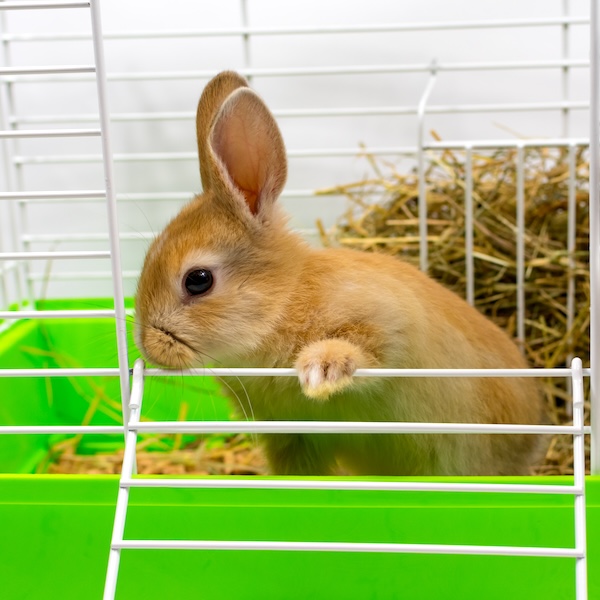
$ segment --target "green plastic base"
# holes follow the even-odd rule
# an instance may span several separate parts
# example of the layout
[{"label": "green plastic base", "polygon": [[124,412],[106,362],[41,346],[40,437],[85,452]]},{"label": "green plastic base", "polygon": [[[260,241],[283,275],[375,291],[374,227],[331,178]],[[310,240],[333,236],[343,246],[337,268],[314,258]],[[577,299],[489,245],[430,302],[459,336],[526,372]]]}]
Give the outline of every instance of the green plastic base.
[{"label": "green plastic base", "polygon": [[[524,496],[494,494],[389,492],[132,489],[125,539],[214,539],[528,545],[573,547],[573,499],[568,496]],[[116,597],[121,600],[160,600],[176,598],[339,600],[391,599],[480,600],[566,600],[574,598],[575,559],[516,557],[250,551],[123,550]],[[0,498],[2,598],[17,600],[51,598],[86,600],[102,597],[118,484],[116,476],[0,476]],[[587,485],[588,501],[589,599],[600,597],[600,478],[589,479]],[[565,480],[553,477],[552,484]]]}]

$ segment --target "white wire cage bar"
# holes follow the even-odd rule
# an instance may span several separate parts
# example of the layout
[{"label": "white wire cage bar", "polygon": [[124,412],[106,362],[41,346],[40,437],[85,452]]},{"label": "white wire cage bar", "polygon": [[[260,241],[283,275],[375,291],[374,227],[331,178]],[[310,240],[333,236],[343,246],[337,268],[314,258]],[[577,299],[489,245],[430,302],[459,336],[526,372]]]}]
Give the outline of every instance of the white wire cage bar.
[{"label": "white wire cage bar", "polygon": [[[277,434],[306,433],[395,434],[514,434],[535,434],[539,435],[572,434],[580,430],[576,426],[543,425],[452,423],[389,422],[287,421],[253,421],[249,422],[227,421],[154,421],[133,426],[130,428],[141,433],[184,433],[188,434],[245,433]],[[89,433],[95,433],[96,426],[58,426],[0,426],[0,433]],[[111,426],[99,426],[98,433],[116,433],[120,428]],[[584,428],[584,433],[589,433],[591,428]]]},{"label": "white wire cage bar", "polygon": [[[354,157],[364,155],[416,155],[420,149],[425,150],[465,150],[470,147],[474,149],[552,147],[560,148],[572,146],[587,147],[588,141],[581,139],[550,138],[546,139],[518,140],[476,140],[445,142],[424,142],[422,146],[394,146],[382,147],[366,146],[359,150],[355,148],[328,148],[287,150],[287,158],[340,157]],[[193,152],[147,152],[139,153],[115,154],[113,158],[116,163],[130,162],[175,161],[197,161],[197,155]],[[33,164],[90,163],[101,162],[101,155],[97,154],[81,155],[73,155],[56,156],[43,155],[29,156],[17,156],[14,161],[16,165]],[[29,198],[38,199],[43,192],[32,192],[30,197],[24,193],[19,197],[24,200]],[[82,191],[81,197],[96,197],[99,192],[93,191]],[[68,197],[76,197],[77,192],[67,191]],[[60,200],[60,194],[47,192],[52,195],[48,199],[55,197]],[[300,191],[314,195],[315,190],[308,189]],[[5,195],[0,198],[12,198],[12,196]]]},{"label": "white wire cage bar", "polygon": [[[141,360],[135,361],[129,419],[127,426],[126,444],[103,600],[111,600],[115,595],[122,549],[274,551],[316,552],[361,552],[523,556],[576,558],[576,599],[581,600],[587,598],[585,498],[584,477],[585,473],[583,412],[584,404],[582,363],[575,357],[570,370],[573,394],[574,425],[569,430],[574,440],[574,485],[547,485],[473,484],[417,482],[380,482],[304,480],[267,480],[254,478],[204,479],[151,479],[134,477],[137,436],[140,431],[214,431],[233,424],[211,423],[188,423],[189,427],[180,428],[181,422],[172,429],[163,423],[141,423],[144,383],[144,366]],[[132,487],[171,487],[249,489],[314,489],[505,493],[552,494],[569,494],[574,496],[575,547],[571,548],[540,547],[470,546],[439,544],[392,544],[370,543],[243,541],[229,540],[138,540],[124,539],[129,496]],[[308,431],[342,433],[416,431],[408,424],[354,423],[308,423],[304,428],[297,422],[287,423],[289,429],[284,428],[282,422],[260,423],[243,423],[243,430],[257,433],[290,431],[301,432]],[[457,433],[480,431],[503,433],[514,430],[514,426],[493,425],[470,428],[453,424],[443,424],[438,428],[428,424],[409,424],[422,426],[421,431]]]},{"label": "white wire cage bar", "polygon": [[7,1],[2,3],[2,10],[27,10],[50,9],[84,8],[90,8],[90,0],[82,2],[76,1],[59,2],[45,1],[40,0],[32,2],[26,1],[19,1],[15,2]]},{"label": "white wire cage bar", "polygon": [[60,318],[108,318],[119,319],[116,310],[70,310],[29,310],[7,311],[0,311],[0,319],[37,319]]},{"label": "white wire cage bar", "polygon": [[583,555],[580,550],[568,548],[554,548],[486,546],[460,546],[424,544],[342,543],[320,542],[279,542],[213,541],[157,540],[124,540],[114,545],[114,549],[161,549],[184,550],[293,551],[316,552],[404,553],[419,554],[449,554],[541,557],[574,558],[583,561]]},{"label": "white wire cage bar", "polygon": [[[591,61],[590,78],[590,199],[589,207],[590,213],[590,268],[591,294],[590,319],[590,357],[592,366],[596,362],[600,352],[600,319],[598,313],[600,309],[600,152],[600,11],[596,1],[590,1],[591,17],[590,56]],[[591,375],[590,390],[592,435],[591,466],[592,473],[600,474],[600,373],[599,369],[594,369]]]},{"label": "white wire cage bar", "polygon": [[[428,109],[428,114],[461,114],[465,113],[550,111],[565,110],[569,111],[578,110],[588,110],[590,104],[586,101],[556,101],[485,104],[431,105]],[[355,106],[357,107],[277,109],[273,111],[274,116],[279,119],[306,117],[321,117],[325,118],[354,116],[355,117],[417,115],[418,106],[390,106],[368,107]],[[111,119],[113,123],[170,121],[190,121],[194,118],[194,114],[188,111],[172,112],[156,112],[123,113],[115,112],[111,113]],[[90,114],[75,114],[68,116],[55,115],[15,116],[10,118],[10,123],[18,125],[61,124],[75,122],[87,123],[97,121],[97,116]]]},{"label": "white wire cage bar", "polygon": [[160,480],[148,478],[137,477],[132,479],[122,478],[121,486],[142,488],[153,487],[221,489],[313,490],[389,491],[406,492],[466,492],[516,494],[547,494],[568,495],[579,494],[583,488],[573,485],[560,485],[494,484],[444,483],[422,482],[338,480],[333,481],[311,480],[290,480],[286,479],[274,480],[263,479],[256,477],[250,479],[238,478],[234,481],[227,479],[186,479],[164,478]]},{"label": "white wire cage bar", "polygon": [[[354,377],[516,377],[520,378],[525,377],[541,378],[552,377],[569,377],[571,372],[570,368],[538,369],[371,369],[356,369]],[[212,368],[181,370],[170,370],[151,368],[145,369],[145,377],[193,377],[200,376],[267,377],[271,376],[296,377],[298,372],[292,368],[249,368]],[[97,375],[117,375],[119,371],[112,368],[100,369],[88,368],[72,369],[50,368],[48,369],[0,369],[0,377],[63,377]],[[591,369],[582,369],[582,374],[588,378],[591,374]]]},{"label": "white wire cage bar", "polygon": [[[386,74],[427,73],[431,64],[415,63],[417,64],[377,64],[345,67],[341,66],[286,68],[252,68],[240,69],[241,74],[249,78],[269,78],[311,76],[361,75]],[[575,68],[589,68],[589,62],[585,60],[563,60],[475,62],[438,63],[437,68],[439,72],[507,70],[529,70]],[[62,74],[82,74],[76,81],[93,81],[93,76],[84,74],[93,73],[93,67],[65,65],[57,67],[8,68],[0,70],[0,75],[11,83],[54,82],[64,82]],[[160,81],[209,79],[217,73],[213,70],[190,70],[188,71],[148,71],[140,73],[112,73],[108,78],[109,82],[130,81]],[[34,79],[30,75],[45,75],[46,77]]]},{"label": "white wire cage bar", "polygon": [[[343,26],[258,28],[249,26],[223,29],[183,29],[167,31],[159,29],[148,31],[105,32],[104,40],[126,39],[124,40],[146,39],[183,38],[181,37],[264,36],[317,35],[337,33],[377,33],[411,31],[437,31],[441,30],[528,27],[547,27],[577,25],[589,25],[589,19],[584,17],[572,17],[565,15],[559,18],[510,19],[500,20],[458,20],[450,22],[394,23],[374,23],[365,25]],[[92,38],[89,34],[81,33],[16,34],[5,33],[0,38],[1,40],[28,42],[40,40],[47,41],[57,41],[88,40]],[[20,3],[7,3],[5,5],[14,5],[13,8],[20,8]],[[72,6],[66,3],[66,7]]]}]

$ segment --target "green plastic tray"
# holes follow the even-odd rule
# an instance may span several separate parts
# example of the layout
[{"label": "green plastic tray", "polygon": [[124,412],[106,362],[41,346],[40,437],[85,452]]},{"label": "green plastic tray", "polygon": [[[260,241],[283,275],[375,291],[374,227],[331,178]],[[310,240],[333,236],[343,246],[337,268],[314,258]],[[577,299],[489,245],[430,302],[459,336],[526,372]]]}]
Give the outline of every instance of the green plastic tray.
[{"label": "green plastic tray", "polygon": [[[522,496],[494,494],[446,493],[152,489],[132,489],[125,539],[191,539],[388,542],[573,546],[573,499],[567,496]],[[574,559],[477,556],[324,553],[253,551],[123,550],[116,598],[123,600],[161,600],[178,598],[306,600],[426,599],[471,600],[566,600],[574,598]],[[116,476],[0,476],[0,498],[2,599],[32,599],[89,600],[102,597],[118,484]],[[600,598],[600,480],[588,480],[589,600]]]},{"label": "green plastic tray", "polygon": [[[299,490],[136,489],[132,489],[125,539],[178,539],[428,543],[573,547],[573,496],[447,493]],[[117,593],[118,600],[189,598],[234,599],[458,599],[565,600],[575,597],[575,559],[475,556],[251,551],[123,550]],[[118,488],[116,476],[63,476],[34,474],[59,436],[33,435],[0,435],[0,550],[0,599],[101,599]],[[114,325],[109,319],[22,321],[0,334],[0,367],[116,366]],[[118,402],[118,381],[114,378],[48,379],[31,377],[0,380],[0,425],[81,424],[96,393]],[[227,419],[230,411],[213,381],[147,380],[143,414],[155,419],[176,419],[181,401],[189,403],[188,419]],[[587,478],[587,492],[589,599],[600,599],[600,478]],[[120,436],[86,435],[82,441],[83,451],[107,450],[123,445]],[[477,482],[570,483],[569,478],[476,478]],[[108,410],[95,412],[93,424],[115,424],[119,416]],[[77,308],[96,308],[107,303],[88,301]],[[64,303],[45,307],[70,307]],[[200,387],[189,394],[191,384]]]}]

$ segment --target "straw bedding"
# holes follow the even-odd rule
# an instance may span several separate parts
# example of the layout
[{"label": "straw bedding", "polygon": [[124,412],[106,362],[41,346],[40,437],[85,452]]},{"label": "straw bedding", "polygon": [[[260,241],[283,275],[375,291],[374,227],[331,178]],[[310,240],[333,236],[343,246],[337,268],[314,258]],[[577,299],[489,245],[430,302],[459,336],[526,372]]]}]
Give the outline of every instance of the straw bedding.
[{"label": "straw bedding", "polygon": [[[567,366],[573,356],[579,356],[587,367],[589,363],[589,317],[590,311],[588,181],[589,166],[585,150],[577,147],[571,160],[568,148],[524,148],[524,187],[525,337],[520,342],[530,366],[549,368]],[[516,339],[517,332],[517,251],[516,236],[517,214],[517,149],[472,153],[473,243],[474,305]],[[419,255],[418,178],[416,172],[400,173],[392,167],[367,157],[372,175],[365,180],[325,190],[321,194],[343,194],[350,200],[350,208],[333,230],[327,231],[320,225],[321,240],[326,245],[338,245],[394,255],[417,264]],[[428,262],[430,275],[460,295],[466,296],[465,152],[439,151],[429,153],[426,173]],[[542,463],[535,468],[535,474],[572,474],[572,437],[555,436]],[[571,423],[571,402],[565,381],[547,379],[542,382],[552,424]],[[572,224],[574,235],[569,245],[569,182],[573,163],[575,167]],[[573,288],[572,320],[568,318],[568,286]],[[589,408],[587,404],[585,420],[589,423]]]}]

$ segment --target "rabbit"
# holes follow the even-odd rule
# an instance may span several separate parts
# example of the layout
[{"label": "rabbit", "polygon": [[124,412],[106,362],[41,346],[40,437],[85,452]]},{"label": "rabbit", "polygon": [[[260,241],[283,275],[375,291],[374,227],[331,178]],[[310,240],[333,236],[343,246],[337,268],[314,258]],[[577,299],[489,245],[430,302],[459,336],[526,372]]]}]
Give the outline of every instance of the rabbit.
[{"label": "rabbit", "polygon": [[[357,368],[525,368],[526,363],[508,335],[459,297],[411,265],[391,256],[340,248],[315,248],[290,229],[277,201],[286,181],[287,166],[284,142],[273,115],[243,77],[229,70],[214,77],[204,88],[197,110],[196,127],[203,192],[183,208],[149,246],[136,291],[136,341],[147,362],[174,369],[204,366],[207,359],[221,366],[295,367],[298,377],[225,377],[224,392],[242,405],[243,413],[259,420],[499,423],[539,424],[544,418],[543,400],[534,378],[498,378],[352,377]],[[526,474],[537,457],[540,436],[521,434],[313,434],[263,434],[261,441],[271,473],[281,475],[513,475]]]}]

